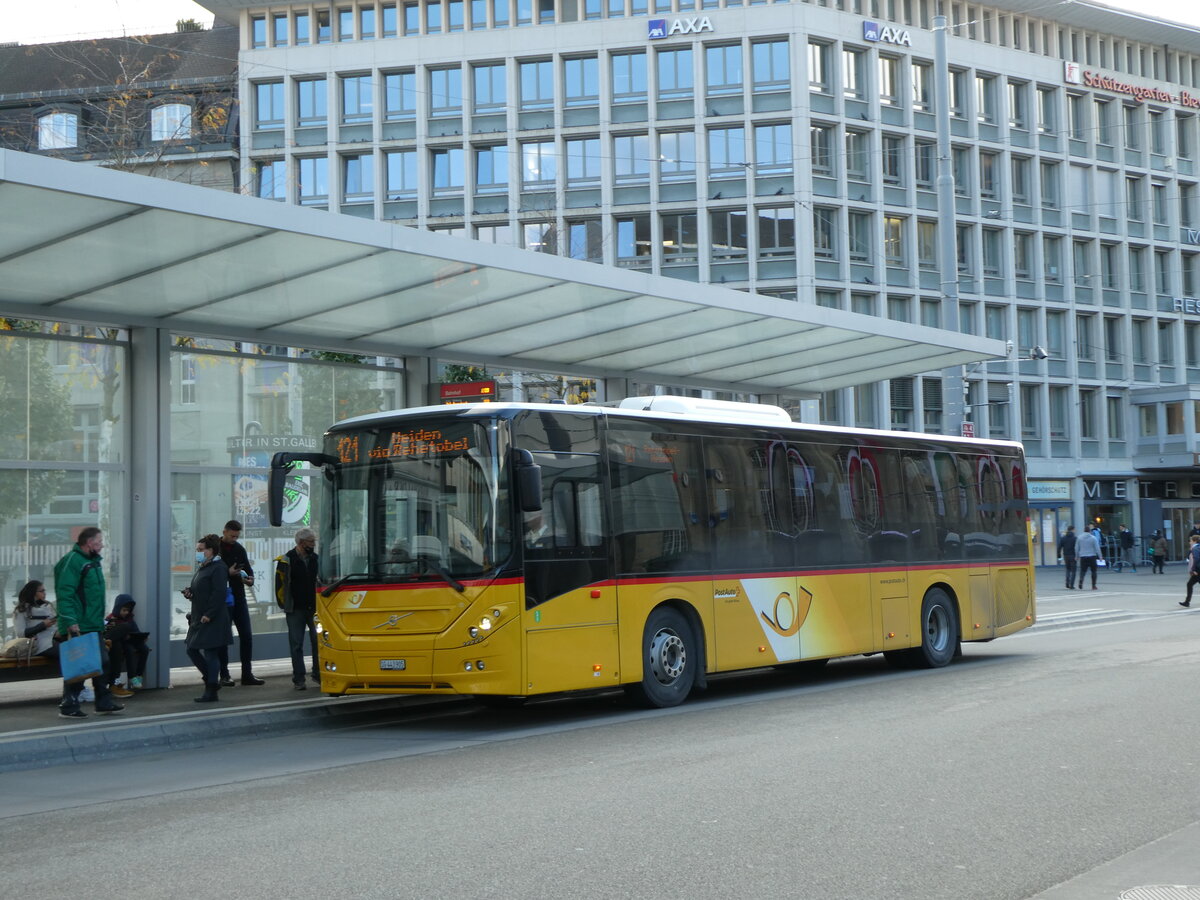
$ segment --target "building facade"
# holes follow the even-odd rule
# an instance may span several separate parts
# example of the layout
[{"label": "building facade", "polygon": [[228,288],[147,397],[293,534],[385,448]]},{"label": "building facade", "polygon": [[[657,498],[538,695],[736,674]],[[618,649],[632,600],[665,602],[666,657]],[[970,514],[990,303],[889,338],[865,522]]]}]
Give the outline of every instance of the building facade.
[{"label": "building facade", "polygon": [[[960,330],[1011,341],[1011,357],[965,371],[967,420],[976,435],[1024,441],[1028,455],[1040,561],[1053,563],[1055,538],[1068,523],[1129,524],[1141,536],[1166,526],[1177,558],[1200,508],[1200,301],[1200,30],[1079,3],[1026,14],[1019,3],[858,2],[791,3],[643,0],[421,0],[319,4],[211,0],[202,5],[241,28],[240,95],[244,98],[242,178],[258,196],[695,281],[719,283],[792,303],[813,303],[896,320],[940,324],[934,15],[949,17],[948,70]],[[948,427],[942,376],[934,373],[823,394],[818,417],[829,423],[935,431]]]},{"label": "building facade", "polygon": [[237,190],[239,173],[237,87],[237,30],[229,26],[194,31],[181,23],[181,30],[167,34],[0,47],[0,147],[36,153],[225,190]]}]

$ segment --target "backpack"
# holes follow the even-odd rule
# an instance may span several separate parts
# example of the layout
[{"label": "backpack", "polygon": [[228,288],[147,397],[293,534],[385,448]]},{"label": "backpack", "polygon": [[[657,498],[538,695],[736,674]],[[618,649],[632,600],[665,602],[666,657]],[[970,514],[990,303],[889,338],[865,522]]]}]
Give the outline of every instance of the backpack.
[{"label": "backpack", "polygon": [[275,598],[279,608],[286,610],[288,579],[290,564],[286,554],[276,557],[274,588]]}]

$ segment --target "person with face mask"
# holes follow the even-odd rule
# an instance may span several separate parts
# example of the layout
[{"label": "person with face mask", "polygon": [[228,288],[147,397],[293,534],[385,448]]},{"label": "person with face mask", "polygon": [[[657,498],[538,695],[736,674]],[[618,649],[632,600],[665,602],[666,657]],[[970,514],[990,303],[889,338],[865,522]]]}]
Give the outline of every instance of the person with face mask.
[{"label": "person with face mask", "polygon": [[220,538],[213,533],[200,538],[196,545],[196,569],[190,586],[181,592],[192,603],[187,618],[189,627],[185,640],[188,656],[203,676],[205,688],[203,695],[195,698],[195,702],[207,703],[217,701],[220,687],[220,649],[228,647],[232,642],[232,629],[229,608],[226,602],[229,575],[227,566],[219,556]]}]

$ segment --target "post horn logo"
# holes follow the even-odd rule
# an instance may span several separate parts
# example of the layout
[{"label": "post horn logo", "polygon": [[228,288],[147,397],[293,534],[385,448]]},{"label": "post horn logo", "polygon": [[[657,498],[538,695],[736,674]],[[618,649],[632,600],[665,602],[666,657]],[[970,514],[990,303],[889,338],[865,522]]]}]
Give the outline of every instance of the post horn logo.
[{"label": "post horn logo", "polygon": [[768,626],[782,637],[791,637],[797,634],[804,622],[811,607],[812,594],[803,588],[799,588],[798,597],[794,599],[788,592],[781,592],[776,598],[771,616],[764,612],[759,613]]}]

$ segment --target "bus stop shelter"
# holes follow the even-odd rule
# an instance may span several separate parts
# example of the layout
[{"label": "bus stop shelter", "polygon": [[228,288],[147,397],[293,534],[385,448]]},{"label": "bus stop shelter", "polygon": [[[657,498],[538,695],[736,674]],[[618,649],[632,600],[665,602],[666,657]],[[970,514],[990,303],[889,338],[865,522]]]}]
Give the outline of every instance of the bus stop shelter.
[{"label": "bus stop shelter", "polygon": [[130,533],[148,538],[129,542],[129,589],[138,596],[156,596],[169,583],[164,548],[169,542],[170,339],[178,334],[406,358],[407,405],[429,403],[431,359],[461,361],[528,371],[577,372],[612,380],[614,393],[622,380],[809,398],[833,389],[922,373],[1005,356],[1004,342],[471,240],[0,149],[0,315],[127,329],[130,335],[128,440],[130,472],[126,516]]}]

